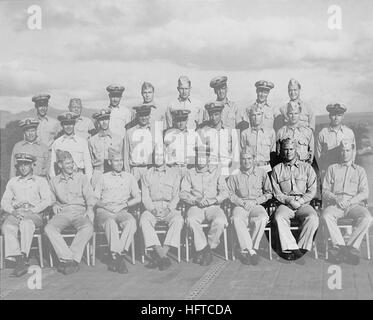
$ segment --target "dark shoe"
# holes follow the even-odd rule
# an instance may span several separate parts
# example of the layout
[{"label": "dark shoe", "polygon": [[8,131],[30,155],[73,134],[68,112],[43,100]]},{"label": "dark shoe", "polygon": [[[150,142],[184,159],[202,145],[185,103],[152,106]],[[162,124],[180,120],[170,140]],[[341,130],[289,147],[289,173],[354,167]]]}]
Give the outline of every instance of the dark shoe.
[{"label": "dark shoe", "polygon": [[203,250],[199,251],[196,252],[194,257],[193,258],[193,263],[198,264],[200,264],[202,260],[203,256],[203,252],[204,248]]},{"label": "dark shoe", "polygon": [[63,271],[66,266],[66,262],[64,261],[60,261],[57,266],[57,272],[63,273]]},{"label": "dark shoe", "polygon": [[287,262],[289,262],[293,260],[294,260],[294,254],[291,252],[282,252],[278,254],[280,257],[281,258]]},{"label": "dark shoe", "polygon": [[151,259],[149,263],[146,265],[145,266],[146,268],[151,269],[155,269],[159,267],[159,264],[157,260],[153,259]]},{"label": "dark shoe", "polygon": [[79,271],[79,263],[77,261],[73,260],[68,260],[70,261],[67,261],[64,269],[63,272],[64,275],[68,275]]},{"label": "dark shoe", "polygon": [[20,277],[24,275],[28,272],[28,268],[25,263],[23,255],[19,255],[21,256],[16,256],[16,265],[13,271],[10,275],[10,277]]},{"label": "dark shoe", "polygon": [[346,247],[346,249],[344,253],[344,257],[343,261],[348,264],[353,265],[358,265],[360,262],[360,258],[357,254],[353,253],[354,248],[350,247]]},{"label": "dark shoe", "polygon": [[333,264],[337,264],[337,265],[342,263],[344,259],[344,251],[345,253],[344,247],[346,246],[339,246],[329,251],[329,256],[328,261]]},{"label": "dark shoe", "polygon": [[159,266],[159,270],[162,271],[166,270],[167,269],[172,265],[171,260],[167,257],[162,257]]},{"label": "dark shoe", "polygon": [[117,260],[116,256],[111,255],[110,259],[107,266],[108,267],[108,271],[115,272],[117,271]]},{"label": "dark shoe", "polygon": [[302,258],[304,254],[298,249],[296,250],[292,250],[292,252],[294,256],[294,260],[297,260]]},{"label": "dark shoe", "polygon": [[200,263],[201,266],[207,266],[211,264],[213,260],[212,252],[211,251],[210,247],[207,246],[204,250],[205,250],[203,254],[202,259]]},{"label": "dark shoe", "polygon": [[128,270],[124,259],[123,256],[119,255],[116,257],[117,265],[117,269],[118,273],[123,274],[127,274],[128,272]]},{"label": "dark shoe", "polygon": [[251,263],[249,255],[249,253],[245,252],[241,253],[240,252],[239,260],[240,260],[242,264],[246,265],[250,265]]},{"label": "dark shoe", "polygon": [[255,266],[258,265],[259,261],[259,257],[258,254],[254,253],[256,254],[250,255],[250,263]]}]

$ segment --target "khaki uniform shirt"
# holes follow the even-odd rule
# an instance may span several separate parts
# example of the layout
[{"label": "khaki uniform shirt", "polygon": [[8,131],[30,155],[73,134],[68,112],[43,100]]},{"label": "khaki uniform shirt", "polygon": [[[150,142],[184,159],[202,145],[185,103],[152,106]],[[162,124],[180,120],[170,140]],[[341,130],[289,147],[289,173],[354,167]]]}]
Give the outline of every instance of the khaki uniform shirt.
[{"label": "khaki uniform shirt", "polygon": [[174,173],[175,171],[167,167],[162,167],[158,168],[151,168],[142,178],[142,201],[147,211],[151,211],[155,209],[159,210],[168,208],[172,210],[176,209],[176,207],[179,201],[180,181],[180,176]]},{"label": "khaki uniform shirt", "polygon": [[198,170],[198,168],[194,168],[188,171],[186,175],[181,182],[181,186],[180,199],[192,205],[194,204],[197,198],[216,199],[219,204],[223,202],[228,196],[228,191],[225,179],[221,176],[219,167],[213,166],[205,166],[202,170]]},{"label": "khaki uniform shirt", "polygon": [[9,180],[7,184],[6,189],[3,195],[1,202],[1,206],[5,212],[10,213],[14,211],[15,207],[20,206],[23,204],[28,204],[31,211],[35,214],[40,213],[52,204],[52,197],[50,189],[47,181],[45,178],[33,175],[33,176],[24,178],[22,177],[14,177]]},{"label": "khaki uniform shirt", "polygon": [[338,198],[349,201],[353,204],[362,203],[363,201],[368,199],[369,193],[368,181],[366,172],[364,168],[351,162],[350,164],[332,164],[327,170],[323,183],[323,198],[327,203],[334,204],[333,202]]},{"label": "khaki uniform shirt", "polygon": [[273,128],[269,129],[265,128],[257,128],[251,127],[241,132],[241,140],[240,144],[241,146],[241,150],[249,149],[256,158],[256,162],[270,162],[270,153],[276,151],[276,136],[275,132]]},{"label": "khaki uniform shirt", "polygon": [[292,199],[296,199],[297,200],[302,199],[305,203],[309,203],[315,197],[317,186],[317,179],[315,171],[310,164],[297,160],[293,164],[281,163],[274,167],[271,176],[275,198],[282,203],[284,203]]},{"label": "khaki uniform shirt", "polygon": [[119,173],[114,172],[116,171],[111,171],[104,174],[100,176],[94,190],[96,196],[98,200],[105,204],[105,209],[115,213],[123,209],[126,205],[127,201],[140,195],[140,191],[136,180],[132,174],[123,171]]},{"label": "khaki uniform shirt", "polygon": [[256,200],[258,204],[264,203],[272,198],[272,188],[270,180],[268,175],[265,170],[254,166],[251,170],[245,172],[241,170],[237,175],[233,175],[228,178],[228,186],[230,199],[234,205],[243,206],[243,200]]}]

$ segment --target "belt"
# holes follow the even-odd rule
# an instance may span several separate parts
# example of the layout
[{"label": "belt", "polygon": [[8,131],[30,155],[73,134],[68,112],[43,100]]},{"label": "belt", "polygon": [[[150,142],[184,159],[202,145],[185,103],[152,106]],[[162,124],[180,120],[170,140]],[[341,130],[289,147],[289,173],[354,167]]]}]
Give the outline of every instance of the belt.
[{"label": "belt", "polygon": [[257,161],[255,162],[257,166],[265,166],[271,163],[269,162],[271,161]]}]

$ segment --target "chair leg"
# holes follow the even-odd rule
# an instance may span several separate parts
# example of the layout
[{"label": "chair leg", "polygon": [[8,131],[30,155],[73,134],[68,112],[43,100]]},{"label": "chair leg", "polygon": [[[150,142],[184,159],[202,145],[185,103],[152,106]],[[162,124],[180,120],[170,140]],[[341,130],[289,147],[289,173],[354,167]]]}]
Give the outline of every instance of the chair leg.
[{"label": "chair leg", "polygon": [[3,238],[4,237],[0,236],[0,269],[3,269],[4,268],[4,264],[3,249]]},{"label": "chair leg", "polygon": [[366,235],[366,239],[367,245],[366,243],[367,249],[367,257],[369,261],[371,258],[370,245],[369,230],[367,230]]},{"label": "chair leg", "polygon": [[37,235],[38,247],[39,251],[40,267],[43,268],[44,268],[43,254],[42,245],[42,235],[40,234],[41,235]]},{"label": "chair leg", "polygon": [[90,244],[91,240],[87,243],[86,248],[86,253],[87,265],[90,266]]},{"label": "chair leg", "polygon": [[132,263],[134,266],[136,262],[135,257],[135,241],[133,236],[131,246]]},{"label": "chair leg", "polygon": [[186,261],[188,264],[189,260],[189,238],[188,240],[189,235],[188,228],[186,231],[185,245],[186,249]]},{"label": "chair leg", "polygon": [[315,241],[313,242],[315,257],[315,259],[318,259],[318,254],[316,242]]},{"label": "chair leg", "polygon": [[269,229],[269,245],[268,243],[269,247],[269,257],[271,261],[273,259],[272,254],[272,240],[271,229]]},{"label": "chair leg", "polygon": [[92,250],[91,254],[92,258],[92,266],[95,266],[96,254],[96,232],[94,232],[92,238]]},{"label": "chair leg", "polygon": [[54,250],[54,249],[49,239],[50,238],[47,238],[48,250],[49,258],[50,268],[53,268],[54,266],[53,261],[52,250]]},{"label": "chair leg", "polygon": [[223,232],[224,242],[224,246],[225,260],[228,261],[228,250],[227,235],[227,228],[225,228]]},{"label": "chair leg", "polygon": [[329,256],[329,239],[326,235],[325,248],[325,259],[328,260]]},{"label": "chair leg", "polygon": [[179,247],[177,249],[178,253],[177,251],[178,256],[177,259],[178,259],[178,263],[182,262],[181,261],[181,244],[179,244]]}]

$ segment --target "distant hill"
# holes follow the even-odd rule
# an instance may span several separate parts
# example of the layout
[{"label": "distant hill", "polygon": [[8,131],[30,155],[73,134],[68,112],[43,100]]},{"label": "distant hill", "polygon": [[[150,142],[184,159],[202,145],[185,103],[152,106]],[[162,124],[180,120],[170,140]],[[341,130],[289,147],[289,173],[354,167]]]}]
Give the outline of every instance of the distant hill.
[{"label": "distant hill", "polygon": [[[15,114],[8,111],[0,110],[0,128],[5,128],[8,123],[12,121],[19,120],[29,117],[35,117],[36,115],[36,111],[34,108],[27,111],[23,111]],[[64,111],[60,109],[56,109],[51,107],[49,107],[48,111],[48,115],[55,118]],[[87,117],[91,117],[93,113],[97,112],[97,109],[93,109],[83,108],[82,115]]]}]

